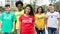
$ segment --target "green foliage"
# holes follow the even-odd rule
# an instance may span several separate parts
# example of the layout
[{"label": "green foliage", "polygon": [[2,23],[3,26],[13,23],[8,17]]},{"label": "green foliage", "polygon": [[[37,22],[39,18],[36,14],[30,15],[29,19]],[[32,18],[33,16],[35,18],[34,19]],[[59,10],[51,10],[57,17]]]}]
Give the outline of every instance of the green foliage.
[{"label": "green foliage", "polygon": [[60,1],[58,2],[56,2],[55,5],[55,9],[58,11],[60,11]]},{"label": "green foliage", "polygon": [[46,10],[48,9],[48,6],[46,5],[42,5],[43,9]]},{"label": "green foliage", "polygon": [[0,7],[0,11],[3,11],[4,9],[1,5]]}]

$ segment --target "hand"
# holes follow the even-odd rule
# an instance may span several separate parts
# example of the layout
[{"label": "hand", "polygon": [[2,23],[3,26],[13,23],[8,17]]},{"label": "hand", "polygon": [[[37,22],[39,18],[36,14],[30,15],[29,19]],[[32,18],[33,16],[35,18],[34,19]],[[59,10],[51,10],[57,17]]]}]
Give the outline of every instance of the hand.
[{"label": "hand", "polygon": [[46,26],[47,31],[48,29],[48,27]]},{"label": "hand", "polygon": [[14,32],[14,29],[12,29],[12,32]]},{"label": "hand", "polygon": [[59,32],[59,28],[57,28],[58,33]]}]

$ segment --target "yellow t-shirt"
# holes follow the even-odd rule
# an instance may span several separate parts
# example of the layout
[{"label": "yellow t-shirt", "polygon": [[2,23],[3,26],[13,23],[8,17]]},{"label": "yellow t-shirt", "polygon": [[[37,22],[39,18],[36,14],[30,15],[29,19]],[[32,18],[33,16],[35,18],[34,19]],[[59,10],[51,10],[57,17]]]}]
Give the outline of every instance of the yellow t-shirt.
[{"label": "yellow t-shirt", "polygon": [[24,10],[20,10],[22,11],[16,11],[15,14],[17,19],[16,28],[17,29],[19,29],[20,25],[19,27],[20,21],[19,23],[19,18],[23,13],[24,15]]},{"label": "yellow t-shirt", "polygon": [[37,14],[35,14],[36,22],[36,27],[38,27],[38,29],[44,29],[44,24],[45,26],[44,21],[44,19],[46,15],[43,13],[41,15]]}]

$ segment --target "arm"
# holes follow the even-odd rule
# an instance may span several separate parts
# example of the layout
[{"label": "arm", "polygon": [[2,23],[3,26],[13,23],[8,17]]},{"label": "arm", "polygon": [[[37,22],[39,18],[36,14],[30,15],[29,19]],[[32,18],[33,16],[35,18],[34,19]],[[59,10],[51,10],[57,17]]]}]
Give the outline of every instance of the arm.
[{"label": "arm", "polygon": [[60,18],[58,18],[58,26],[57,30],[59,33],[60,25]]},{"label": "arm", "polygon": [[46,29],[48,30],[47,23],[47,17],[45,20]]},{"label": "arm", "polygon": [[1,20],[0,23],[0,27],[1,29],[2,22]]},{"label": "arm", "polygon": [[22,24],[21,26],[22,22],[21,24],[22,20],[22,17],[20,15],[19,20],[19,34],[21,30],[21,28]]},{"label": "arm", "polygon": [[13,14],[13,27],[12,32],[14,32],[15,28],[16,20],[16,16],[17,15]]},{"label": "arm", "polygon": [[0,29],[2,26],[2,21],[3,15],[0,15]]},{"label": "arm", "polygon": [[14,32],[15,28],[15,22],[13,22],[13,27],[12,32]]},{"label": "arm", "polygon": [[48,12],[46,15],[45,21],[46,29],[48,30],[47,24],[48,16]]},{"label": "arm", "polygon": [[60,19],[58,17],[58,26],[57,30],[59,33],[60,25]]}]

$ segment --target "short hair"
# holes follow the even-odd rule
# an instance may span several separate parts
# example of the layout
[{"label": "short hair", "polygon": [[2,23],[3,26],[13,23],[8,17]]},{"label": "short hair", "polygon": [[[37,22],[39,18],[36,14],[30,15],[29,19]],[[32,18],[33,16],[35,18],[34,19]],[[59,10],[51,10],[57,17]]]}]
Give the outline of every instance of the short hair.
[{"label": "short hair", "polygon": [[8,4],[6,4],[5,7],[10,7],[10,5]]},{"label": "short hair", "polygon": [[23,7],[23,2],[21,1],[17,1],[15,4],[17,8],[18,4],[21,4]]},{"label": "short hair", "polygon": [[53,4],[49,4],[49,6],[55,6]]}]

